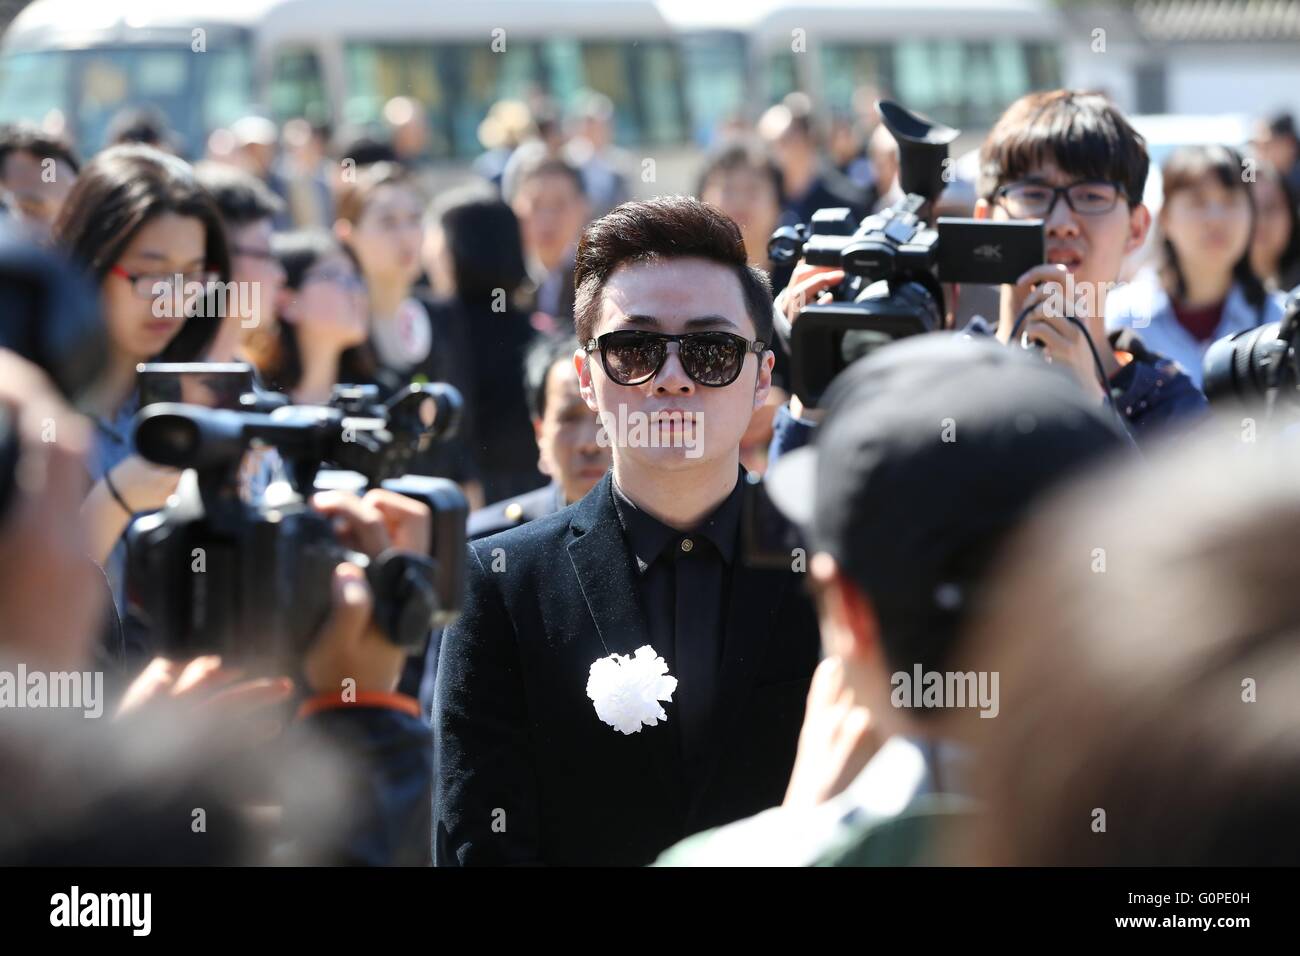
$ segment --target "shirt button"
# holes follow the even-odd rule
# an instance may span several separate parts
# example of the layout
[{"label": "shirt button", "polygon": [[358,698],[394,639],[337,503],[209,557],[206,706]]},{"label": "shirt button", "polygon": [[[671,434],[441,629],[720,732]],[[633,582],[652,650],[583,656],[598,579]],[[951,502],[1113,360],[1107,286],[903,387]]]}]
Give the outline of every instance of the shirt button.
[{"label": "shirt button", "polygon": [[680,547],[683,552],[690,552],[693,548],[693,541],[689,538],[684,538],[681,542]]}]

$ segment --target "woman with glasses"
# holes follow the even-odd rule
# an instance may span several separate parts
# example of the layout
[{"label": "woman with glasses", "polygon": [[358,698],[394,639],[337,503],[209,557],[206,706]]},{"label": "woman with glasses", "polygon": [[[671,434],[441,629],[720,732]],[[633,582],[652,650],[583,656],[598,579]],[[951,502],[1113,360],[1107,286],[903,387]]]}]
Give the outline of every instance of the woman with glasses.
[{"label": "woman with glasses", "polygon": [[366,288],[353,254],[333,236],[322,229],[276,235],[271,248],[286,277],[276,306],[277,332],[270,347],[257,353],[255,362],[267,385],[289,393],[296,404],[321,404],[328,400],[336,383],[361,377],[359,350],[367,338]]},{"label": "woman with glasses", "polygon": [[106,384],[97,404],[96,433],[88,461],[94,485],[82,508],[91,534],[92,556],[105,565],[119,600],[125,551],[119,539],[134,514],[160,509],[176,486],[180,472],[153,466],[135,454],[130,443],[132,418],[137,410],[136,365],[145,361],[200,361],[221,322],[207,293],[215,282],[230,281],[230,259],[219,212],[187,163],[150,147],[131,145],[109,148],[95,157],[82,171],[53,229],[56,242],[98,282],[107,336]]},{"label": "woman with glasses", "polygon": [[1114,292],[1106,321],[1110,328],[1135,328],[1148,346],[1176,361],[1199,387],[1202,380],[1202,360],[1210,345],[1223,337],[1281,318],[1281,301],[1269,294],[1251,266],[1251,245],[1256,219],[1255,197],[1249,183],[1250,165],[1231,147],[1212,145],[1183,147],[1173,152],[1162,167],[1164,201],[1157,221],[1161,239],[1157,269],[1140,275],[1129,287]]}]

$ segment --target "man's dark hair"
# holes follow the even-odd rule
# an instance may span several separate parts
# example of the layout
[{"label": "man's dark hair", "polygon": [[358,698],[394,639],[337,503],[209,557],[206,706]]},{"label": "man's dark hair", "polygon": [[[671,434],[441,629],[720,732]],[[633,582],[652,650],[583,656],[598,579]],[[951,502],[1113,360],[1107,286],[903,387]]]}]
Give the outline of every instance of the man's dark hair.
[{"label": "man's dark hair", "polygon": [[558,363],[567,362],[571,365],[573,356],[580,344],[575,336],[542,335],[535,338],[525,354],[524,367],[524,386],[530,417],[540,419],[544,417],[546,410],[546,393],[550,370]]},{"label": "man's dark hair", "polygon": [[80,172],[80,164],[70,144],[62,138],[50,135],[30,124],[13,124],[0,128],[0,175],[2,175],[9,155],[18,152],[27,152],[39,160],[53,159],[70,167],[75,174]]},{"label": "man's dark hair", "polygon": [[1100,93],[1060,89],[1031,93],[1017,100],[1004,112],[986,138],[981,150],[981,196],[990,201],[998,186],[1023,178],[1050,161],[1071,177],[1120,183],[1130,204],[1141,203],[1150,163],[1144,138],[1133,129],[1116,106]]},{"label": "man's dark hair", "polygon": [[146,106],[144,107],[128,107],[118,112],[109,123],[106,137],[108,145],[133,144],[141,144],[158,147],[167,147],[172,139],[168,122],[164,114],[157,107]]},{"label": "man's dark hair", "polygon": [[1294,117],[1290,112],[1283,112],[1272,117],[1268,123],[1269,132],[1274,136],[1295,140],[1299,139]]},{"label": "man's dark hair", "polygon": [[616,269],[626,264],[689,258],[703,259],[731,269],[737,277],[758,340],[771,344],[773,328],[772,298],[767,274],[748,265],[743,239],[737,224],[717,209],[694,198],[677,196],[626,202],[587,226],[580,239],[575,262],[575,327],[579,341],[584,342],[591,338],[598,319],[602,289]]},{"label": "man's dark hair", "polygon": [[284,202],[259,179],[243,170],[224,164],[207,162],[196,165],[196,178],[214,199],[227,226],[237,228],[279,215],[285,208]]},{"label": "man's dark hair", "polygon": [[502,195],[511,203],[525,182],[543,176],[553,176],[569,180],[573,185],[577,195],[586,198],[586,185],[580,171],[562,158],[549,155],[540,147],[533,156],[524,155],[517,165],[507,169],[502,186]]},{"label": "man's dark hair", "polygon": [[778,202],[781,195],[782,181],[780,171],[761,142],[750,139],[737,139],[725,143],[707,156],[697,180],[696,195],[701,197],[707,185],[714,177],[737,170],[747,170],[770,180]]}]

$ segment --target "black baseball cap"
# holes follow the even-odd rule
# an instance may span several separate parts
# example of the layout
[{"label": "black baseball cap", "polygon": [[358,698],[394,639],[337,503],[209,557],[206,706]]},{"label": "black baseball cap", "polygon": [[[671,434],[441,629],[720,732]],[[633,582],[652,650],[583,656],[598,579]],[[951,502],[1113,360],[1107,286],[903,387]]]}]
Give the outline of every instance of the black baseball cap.
[{"label": "black baseball cap", "polygon": [[781,457],[764,480],[775,506],[802,528],[812,551],[825,551],[871,599],[879,618],[887,655],[897,664],[919,661],[937,669],[970,602],[971,592],[1003,538],[1045,490],[1117,449],[1134,447],[1114,412],[1087,396],[1067,371],[1023,350],[1008,348],[991,339],[941,332],[903,339],[848,366],[833,382],[823,401],[824,418],[811,445]]}]

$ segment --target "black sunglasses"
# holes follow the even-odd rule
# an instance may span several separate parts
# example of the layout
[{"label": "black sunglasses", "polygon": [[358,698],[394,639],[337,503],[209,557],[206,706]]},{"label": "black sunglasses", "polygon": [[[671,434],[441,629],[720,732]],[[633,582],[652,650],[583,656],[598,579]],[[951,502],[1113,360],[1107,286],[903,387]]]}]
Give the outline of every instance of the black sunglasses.
[{"label": "black sunglasses", "polygon": [[722,331],[707,331],[674,335],[638,330],[622,330],[608,333],[589,340],[584,347],[587,353],[600,349],[604,371],[617,384],[629,386],[642,384],[654,378],[666,362],[669,342],[679,342],[679,357],[684,371],[696,383],[709,387],[724,387],[737,380],[748,352],[761,355],[766,349],[766,343],[760,341],[750,342],[741,336]]}]

